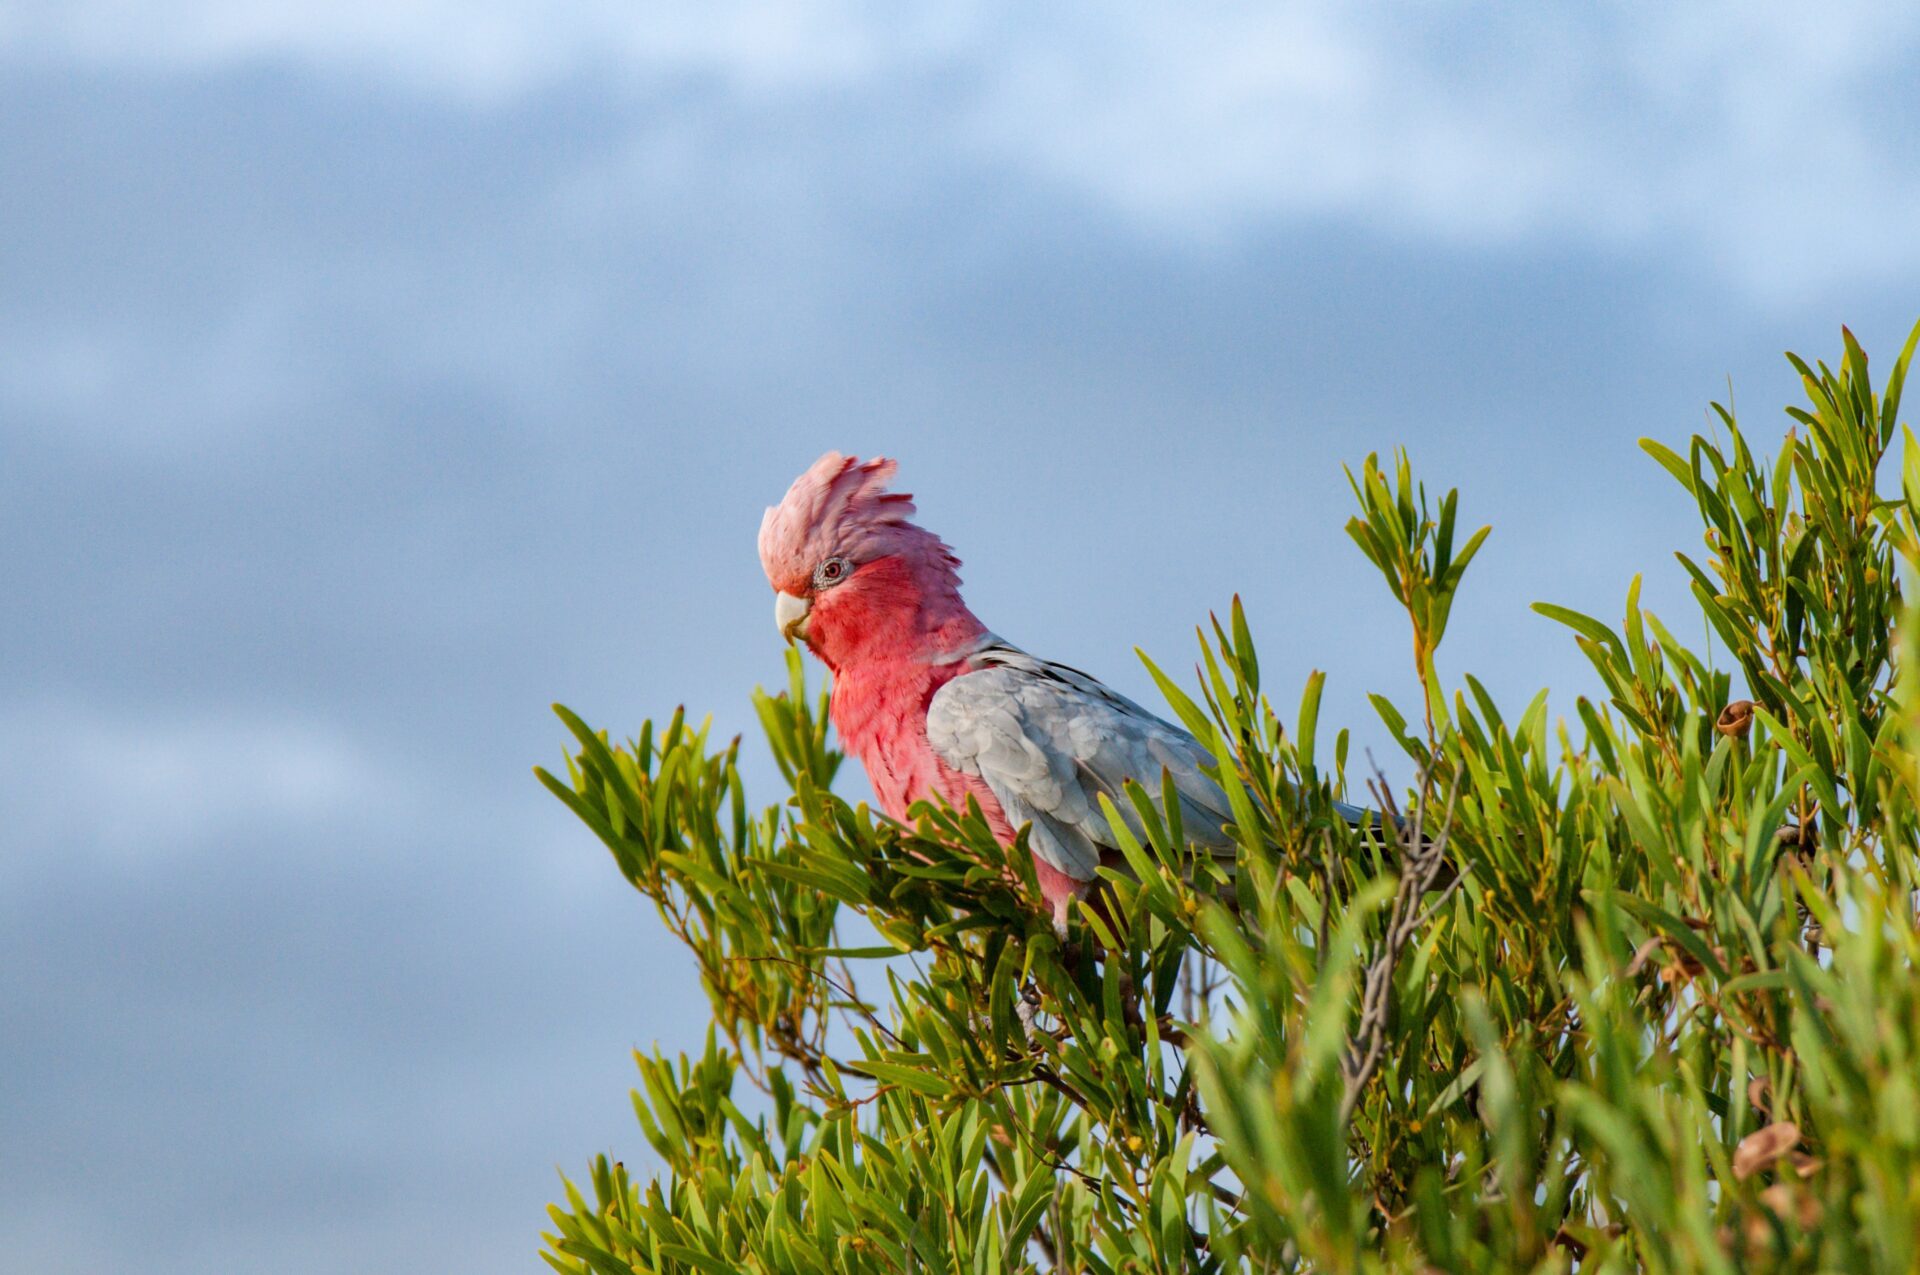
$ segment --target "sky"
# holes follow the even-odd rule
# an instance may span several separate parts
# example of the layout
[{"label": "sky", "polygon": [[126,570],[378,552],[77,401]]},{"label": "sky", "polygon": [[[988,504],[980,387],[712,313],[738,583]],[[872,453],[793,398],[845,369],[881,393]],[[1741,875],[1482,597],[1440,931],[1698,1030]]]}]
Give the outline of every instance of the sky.
[{"label": "sky", "polygon": [[[1341,467],[1405,444],[1434,492],[1459,486],[1462,520],[1495,528],[1455,604],[1442,675],[1476,674],[1515,711],[1542,686],[1559,712],[1598,684],[1566,634],[1526,608],[1546,599],[1612,618],[1637,572],[1651,607],[1693,633],[1674,552],[1699,542],[1688,500],[1635,444],[1686,439],[1730,393],[1753,440],[1772,451],[1798,389],[1781,351],[1833,358],[1845,323],[1885,366],[1920,313],[1920,13],[1910,6],[1624,5],[1579,14],[1499,5],[1061,6],[344,0],[0,0],[0,1212],[0,1253],[36,1272],[533,1270],[546,1202],[599,1151],[650,1163],[628,1105],[632,1048],[698,1049],[706,1020],[691,970],[594,840],[530,776],[563,756],[556,699],[623,736],[683,703],[724,737],[753,730],[748,694],[783,671],[754,540],[762,510],[822,451],[893,455],[928,524],[959,550],[972,606],[1002,636],[1158,703],[1133,649],[1188,668],[1195,624],[1241,594],[1283,712],[1314,668],[1329,674],[1322,716],[1402,778],[1366,693],[1414,702],[1405,622],[1342,529],[1351,501]],[[778,796],[764,749],[747,749],[755,797]]]}]

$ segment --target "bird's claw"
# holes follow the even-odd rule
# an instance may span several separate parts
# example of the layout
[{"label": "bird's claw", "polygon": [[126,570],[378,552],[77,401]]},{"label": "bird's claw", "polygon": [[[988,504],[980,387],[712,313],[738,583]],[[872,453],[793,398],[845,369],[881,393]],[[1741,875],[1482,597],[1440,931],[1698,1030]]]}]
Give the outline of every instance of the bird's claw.
[{"label": "bird's claw", "polygon": [[1021,990],[1015,1008],[1016,1016],[1021,1024],[1027,1040],[1030,1044],[1046,1032],[1038,1025],[1037,1018],[1041,1003],[1037,987],[1028,982]]}]

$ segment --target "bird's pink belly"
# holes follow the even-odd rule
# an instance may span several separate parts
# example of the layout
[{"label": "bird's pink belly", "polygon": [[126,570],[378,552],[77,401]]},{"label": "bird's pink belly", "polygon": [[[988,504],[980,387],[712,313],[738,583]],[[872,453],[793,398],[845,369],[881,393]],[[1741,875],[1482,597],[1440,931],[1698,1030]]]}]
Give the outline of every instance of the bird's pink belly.
[{"label": "bird's pink belly", "polygon": [[876,740],[857,750],[881,809],[891,818],[905,822],[909,808],[916,802],[940,800],[959,810],[964,810],[969,795],[977,799],[997,838],[1010,842],[1013,832],[991,791],[978,779],[953,769],[941,760],[922,735],[917,739]]}]

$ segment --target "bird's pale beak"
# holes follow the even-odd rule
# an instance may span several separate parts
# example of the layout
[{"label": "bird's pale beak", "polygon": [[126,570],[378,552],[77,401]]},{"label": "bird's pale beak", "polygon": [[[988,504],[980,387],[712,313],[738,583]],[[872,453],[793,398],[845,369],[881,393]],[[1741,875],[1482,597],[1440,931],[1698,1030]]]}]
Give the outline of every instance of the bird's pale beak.
[{"label": "bird's pale beak", "polygon": [[806,637],[806,623],[811,607],[811,600],[779,591],[776,595],[775,614],[776,626],[784,639],[791,644],[797,637],[803,641]]}]

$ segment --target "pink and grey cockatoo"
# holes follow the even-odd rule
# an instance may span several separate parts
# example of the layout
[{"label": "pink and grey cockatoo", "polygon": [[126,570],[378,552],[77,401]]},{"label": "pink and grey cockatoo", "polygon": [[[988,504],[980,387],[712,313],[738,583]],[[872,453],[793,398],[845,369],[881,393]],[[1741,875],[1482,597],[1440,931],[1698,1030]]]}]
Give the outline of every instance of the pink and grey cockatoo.
[{"label": "pink and grey cockatoo", "polygon": [[[917,800],[940,798],[959,809],[974,797],[997,837],[1009,843],[1025,823],[1041,891],[1062,931],[1074,901],[1088,892],[1104,859],[1119,859],[1098,797],[1104,793],[1131,819],[1122,784],[1131,778],[1157,793],[1164,768],[1176,784],[1188,839],[1230,858],[1234,845],[1222,828],[1231,818],[1226,794],[1203,770],[1214,758],[1194,737],[1078,670],[1034,657],[993,634],[960,598],[959,560],[937,536],[911,522],[912,497],[885,489],[897,465],[828,452],[797,478],[779,504],[766,510],[757,541],[762,564],[776,595],[775,622],[785,638],[802,640],[833,671],[831,718],[845,748],[862,762],[882,810],[898,821]],[[1355,807],[1341,812],[1357,821],[1367,813]]]}]

